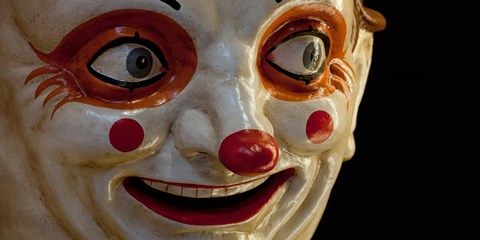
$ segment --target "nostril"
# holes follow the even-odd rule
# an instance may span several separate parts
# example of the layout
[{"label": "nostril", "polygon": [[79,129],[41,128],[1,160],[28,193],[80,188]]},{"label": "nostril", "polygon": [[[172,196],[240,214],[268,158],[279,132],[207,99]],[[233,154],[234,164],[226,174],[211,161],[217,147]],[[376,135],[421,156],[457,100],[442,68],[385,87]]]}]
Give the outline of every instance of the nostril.
[{"label": "nostril", "polygon": [[274,138],[268,133],[260,130],[252,129],[246,129],[234,133],[226,137],[220,145],[219,154],[220,160],[225,167],[231,171],[241,175],[247,175],[245,176],[257,175],[268,172],[274,168],[278,160],[278,146]]}]

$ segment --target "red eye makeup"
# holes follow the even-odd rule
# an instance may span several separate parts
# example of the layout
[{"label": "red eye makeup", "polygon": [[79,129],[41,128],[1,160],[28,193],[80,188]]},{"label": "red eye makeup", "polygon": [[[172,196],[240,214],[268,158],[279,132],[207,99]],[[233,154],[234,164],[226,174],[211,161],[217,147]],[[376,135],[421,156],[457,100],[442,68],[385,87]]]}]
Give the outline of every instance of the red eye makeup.
[{"label": "red eye makeup", "polygon": [[60,107],[69,102],[79,102],[101,107],[116,109],[136,109],[160,106],[176,97],[187,85],[191,79],[197,67],[197,58],[195,46],[189,34],[175,21],[161,14],[144,10],[127,9],[109,12],[98,16],[82,24],[66,35],[55,49],[49,53],[42,53],[31,45],[39,59],[48,64],[33,71],[29,74],[25,82],[29,82],[35,78],[45,74],[53,74],[53,77],[43,80],[38,86],[34,96],[37,97],[47,89],[53,89],[44,100],[44,105],[59,95],[63,95],[56,104],[53,113]]},{"label": "red eye makeup", "polygon": [[335,7],[322,3],[311,3],[292,8],[282,15],[274,22],[267,29],[262,38],[258,54],[257,66],[264,86],[274,98],[289,101],[303,101],[328,96],[338,88],[345,93],[350,90],[353,71],[342,59],[345,53],[343,49],[346,32],[346,25],[341,13]]}]

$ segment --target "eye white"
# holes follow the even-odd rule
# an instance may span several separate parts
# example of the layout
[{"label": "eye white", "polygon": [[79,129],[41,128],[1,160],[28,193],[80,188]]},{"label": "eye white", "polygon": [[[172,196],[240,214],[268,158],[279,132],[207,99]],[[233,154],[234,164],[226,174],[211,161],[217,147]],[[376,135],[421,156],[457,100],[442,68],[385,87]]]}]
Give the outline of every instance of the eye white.
[{"label": "eye white", "polygon": [[[148,48],[140,44],[130,43],[126,43],[109,49],[96,58],[94,62],[90,65],[92,69],[100,74],[105,76],[122,82],[135,83],[141,82],[149,79],[158,75],[162,73],[162,65],[155,53]],[[151,69],[145,74],[140,77],[136,77],[132,75],[127,68],[128,66],[127,59],[130,53],[136,49],[141,49],[150,54],[151,58]]]},{"label": "eye white", "polygon": [[268,59],[273,63],[284,70],[293,74],[300,75],[311,75],[320,71],[323,66],[327,56],[325,44],[320,37],[312,35],[303,35],[301,36],[295,37],[285,42],[280,44],[268,55]]}]

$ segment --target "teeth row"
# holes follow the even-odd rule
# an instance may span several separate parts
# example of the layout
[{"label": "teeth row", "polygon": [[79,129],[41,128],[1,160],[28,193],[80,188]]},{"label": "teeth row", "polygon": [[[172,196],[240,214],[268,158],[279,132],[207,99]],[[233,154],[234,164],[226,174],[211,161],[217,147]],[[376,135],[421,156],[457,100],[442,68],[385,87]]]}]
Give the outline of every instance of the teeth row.
[{"label": "teeth row", "polygon": [[142,179],[142,181],[151,187],[157,190],[179,196],[195,198],[209,198],[224,197],[242,193],[252,189],[258,186],[266,181],[267,177],[260,179],[243,184],[227,187],[211,188],[207,188],[197,187],[199,188],[191,187],[183,187],[164,183]]}]

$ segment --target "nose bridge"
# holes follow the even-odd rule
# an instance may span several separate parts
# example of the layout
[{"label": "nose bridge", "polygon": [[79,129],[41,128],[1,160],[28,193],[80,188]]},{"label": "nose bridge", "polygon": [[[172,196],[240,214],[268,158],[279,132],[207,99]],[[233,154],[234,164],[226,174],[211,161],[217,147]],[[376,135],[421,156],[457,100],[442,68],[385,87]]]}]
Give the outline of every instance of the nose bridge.
[{"label": "nose bridge", "polygon": [[[215,100],[216,102],[214,106],[218,124],[219,137],[223,138],[232,133],[245,129],[257,129],[272,133],[273,128],[263,113],[263,101],[256,98],[255,89],[249,86],[236,82],[232,84],[228,83],[223,85],[215,95]],[[242,81],[245,79],[239,78],[238,81]]]},{"label": "nose bridge", "polygon": [[259,79],[255,79],[252,46],[243,42],[231,31],[220,34],[216,41],[211,43],[206,50],[208,62],[205,74],[208,82],[213,87],[209,89],[210,101],[210,105],[216,119],[218,136],[220,141],[231,133],[245,129],[259,129],[272,134],[273,128],[263,112],[264,98],[259,96]]},{"label": "nose bridge", "polygon": [[[193,105],[202,109],[205,114],[184,114],[184,121],[179,124],[176,144],[179,149],[186,153],[193,151],[208,153],[216,152],[219,160],[225,168],[236,174],[248,176],[260,175],[271,171],[277,164],[279,153],[278,146],[273,136],[273,126],[264,114],[264,106],[265,98],[259,95],[263,93],[259,79],[255,77],[252,47],[230,31],[215,37],[213,42],[206,44],[199,60],[199,66],[195,80],[189,95],[190,99],[195,98]],[[203,123],[211,124],[211,131],[198,131],[198,133],[206,133],[201,136],[197,134],[192,135],[191,131],[186,134],[181,134],[185,126],[200,127],[201,119],[203,119]],[[198,144],[195,139],[205,142],[214,143],[205,145]],[[201,137],[193,137],[197,135]]]},{"label": "nose bridge", "polygon": [[218,35],[207,47],[205,52],[208,66],[212,71],[224,74],[223,78],[219,81],[229,81],[239,77],[251,74],[252,69],[250,65],[251,63],[252,46],[246,43],[231,30],[227,30]]}]

